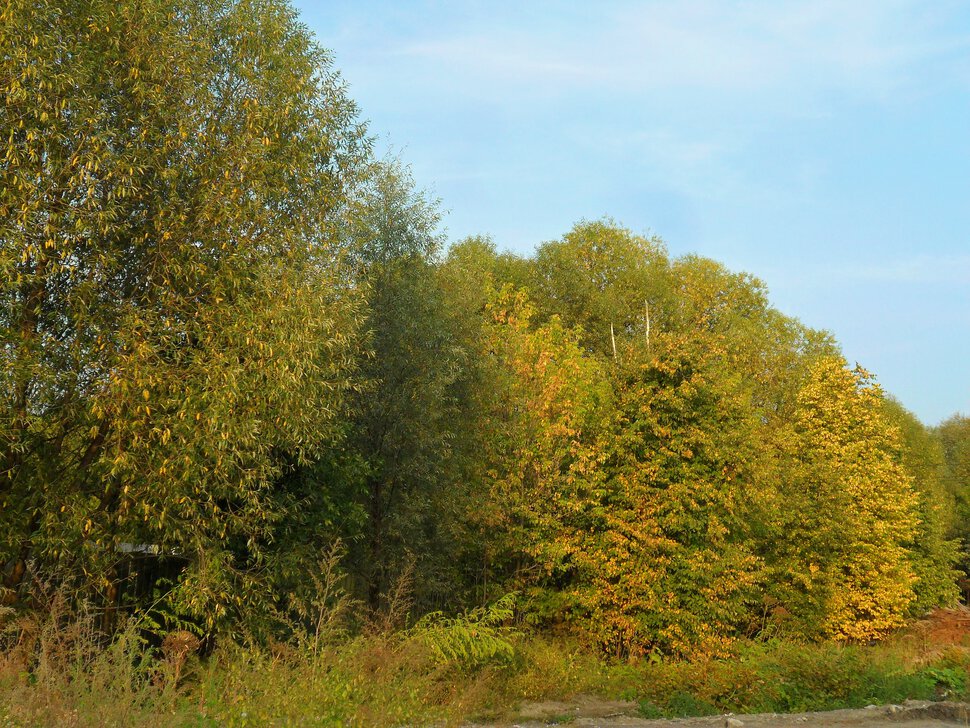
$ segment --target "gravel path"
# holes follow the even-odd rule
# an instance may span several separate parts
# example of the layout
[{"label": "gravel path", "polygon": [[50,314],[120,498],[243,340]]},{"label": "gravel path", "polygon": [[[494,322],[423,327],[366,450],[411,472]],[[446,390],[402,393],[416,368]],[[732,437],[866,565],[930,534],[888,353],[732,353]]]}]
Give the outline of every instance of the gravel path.
[{"label": "gravel path", "polygon": [[[580,697],[573,701],[535,703],[523,705],[514,721],[488,724],[490,728],[517,726],[521,728],[537,728],[556,725],[614,728],[945,728],[955,726],[970,726],[970,704],[945,702],[908,701],[902,705],[870,707],[863,709],[794,714],[768,714],[649,720],[637,717],[635,703],[604,701],[593,698]],[[485,728],[484,724],[469,724],[468,728]]]}]

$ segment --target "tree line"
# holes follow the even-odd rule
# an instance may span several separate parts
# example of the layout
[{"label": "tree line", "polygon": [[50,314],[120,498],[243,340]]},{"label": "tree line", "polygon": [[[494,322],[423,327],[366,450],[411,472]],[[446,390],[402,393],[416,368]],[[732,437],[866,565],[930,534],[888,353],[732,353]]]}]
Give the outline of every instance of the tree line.
[{"label": "tree line", "polygon": [[856,641],[876,639],[928,608],[956,601],[970,506],[970,419],[958,416],[930,429],[879,388],[870,372],[847,364],[834,339],[772,308],[763,282],[700,256],[671,257],[661,239],[639,235],[608,219],[583,221],[526,257],[501,251],[485,237],[445,244],[437,201],[418,190],[401,162],[375,158],[366,126],[329,58],[283,0],[10,0],[0,12],[0,125],[6,145],[0,167],[0,546],[5,602],[26,603],[32,574],[51,574],[95,599],[109,600],[132,548],[184,564],[177,579],[135,605],[210,632],[259,638],[285,631],[317,597],[312,571],[338,542],[346,587],[366,610],[380,611],[406,581],[415,613],[473,607],[515,591],[520,618],[540,629],[574,631],[612,655],[720,653],[739,637],[772,634]]}]

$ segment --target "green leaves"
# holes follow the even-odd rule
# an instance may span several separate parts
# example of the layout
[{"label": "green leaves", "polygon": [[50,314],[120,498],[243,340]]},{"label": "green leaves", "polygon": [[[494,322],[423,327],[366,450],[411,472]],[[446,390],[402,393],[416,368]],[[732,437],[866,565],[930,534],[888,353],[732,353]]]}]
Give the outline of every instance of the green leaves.
[{"label": "green leaves", "polygon": [[[0,562],[14,587],[29,560],[103,588],[118,578],[125,548],[140,543],[188,565],[163,608],[208,628],[251,634],[280,623],[320,545],[345,536],[352,586],[378,609],[385,591],[413,567],[416,604],[423,610],[521,588],[525,618],[536,624],[569,624],[613,654],[724,653],[736,636],[774,629],[855,641],[882,636],[909,612],[951,599],[958,520],[944,511],[967,511],[967,424],[958,418],[930,434],[886,403],[866,372],[848,370],[831,338],[771,309],[763,283],[696,255],[670,260],[661,240],[634,234],[607,220],[584,221],[528,259],[501,252],[488,239],[468,239],[441,256],[440,210],[397,161],[378,163],[341,81],[284,0],[11,0],[0,15],[0,376]],[[508,653],[498,621],[486,610],[452,621],[440,614],[420,624],[438,660],[465,664]]]},{"label": "green leaves", "polygon": [[338,439],[359,349],[360,298],[338,269],[348,249],[342,235],[354,191],[367,171],[368,145],[352,103],[288,5],[273,1],[116,3],[74,0],[64,3],[13,3],[3,14],[5,105],[0,115],[6,146],[0,205],[0,270],[0,345],[4,350],[0,434],[5,559],[57,561],[75,571],[110,576],[118,543],[153,543],[191,560],[195,592],[187,607],[210,627],[246,604],[272,598],[265,566],[272,553],[273,530],[290,506],[272,487],[292,462],[305,461]]}]

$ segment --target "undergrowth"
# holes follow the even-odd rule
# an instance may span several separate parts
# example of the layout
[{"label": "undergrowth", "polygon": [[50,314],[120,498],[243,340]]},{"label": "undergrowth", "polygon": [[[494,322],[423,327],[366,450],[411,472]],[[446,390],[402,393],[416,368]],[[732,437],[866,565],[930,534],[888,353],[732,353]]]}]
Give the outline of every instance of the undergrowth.
[{"label": "undergrowth", "polygon": [[[149,644],[133,623],[125,626],[107,643],[97,631],[95,616],[54,604],[43,618],[6,611],[1,616],[3,646],[0,656],[0,723],[5,725],[124,726],[455,725],[467,719],[514,719],[517,705],[529,700],[562,699],[581,693],[636,702],[643,717],[675,717],[733,712],[796,712],[899,702],[906,699],[965,698],[970,650],[959,645],[936,650],[902,640],[866,647],[774,641],[742,643],[730,659],[630,663],[605,661],[573,641],[519,633],[510,629],[511,597],[485,608],[454,617],[432,614],[404,629],[360,632],[315,629],[312,642],[301,640],[261,649],[222,643],[205,658]],[[179,636],[173,644],[192,644]]]}]

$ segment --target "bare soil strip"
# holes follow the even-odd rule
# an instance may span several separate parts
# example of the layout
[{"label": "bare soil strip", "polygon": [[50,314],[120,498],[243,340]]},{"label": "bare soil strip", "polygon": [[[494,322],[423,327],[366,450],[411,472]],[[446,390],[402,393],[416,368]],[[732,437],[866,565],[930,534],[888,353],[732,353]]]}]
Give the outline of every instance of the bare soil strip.
[{"label": "bare soil strip", "polygon": [[940,728],[951,726],[970,726],[970,703],[909,701],[901,705],[871,706],[866,708],[795,714],[722,715],[718,716],[677,719],[645,719],[637,716],[637,703],[599,700],[588,696],[579,696],[568,702],[548,701],[523,705],[513,721],[484,724],[467,724],[467,728],[502,727],[536,728],[555,725],[615,728]]}]

